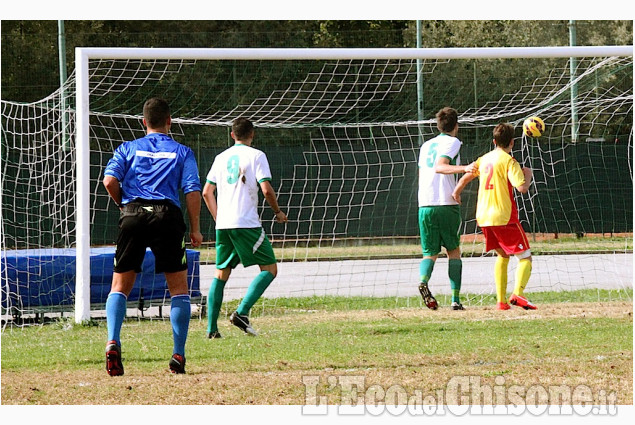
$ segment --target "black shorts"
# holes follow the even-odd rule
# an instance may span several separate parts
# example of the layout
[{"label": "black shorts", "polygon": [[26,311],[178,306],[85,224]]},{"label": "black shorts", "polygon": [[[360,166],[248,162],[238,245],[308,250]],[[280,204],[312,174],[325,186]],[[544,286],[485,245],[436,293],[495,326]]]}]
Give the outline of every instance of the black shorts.
[{"label": "black shorts", "polygon": [[187,270],[187,263],[184,236],[185,236],[186,226],[180,208],[169,201],[145,201],[137,200],[125,205],[120,215],[119,224],[119,231],[115,256],[114,271],[120,273],[132,271],[140,273],[147,246],[151,249],[155,257],[155,273],[169,273]]}]

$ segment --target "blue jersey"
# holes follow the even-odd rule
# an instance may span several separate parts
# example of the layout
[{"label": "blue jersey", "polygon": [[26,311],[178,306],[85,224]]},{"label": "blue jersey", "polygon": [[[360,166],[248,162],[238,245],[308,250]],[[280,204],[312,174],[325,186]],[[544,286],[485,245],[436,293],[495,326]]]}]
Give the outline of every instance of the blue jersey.
[{"label": "blue jersey", "polygon": [[182,189],[184,194],[194,191],[201,191],[200,181],[197,164],[192,150],[162,133],[152,133],[142,138],[124,143],[115,150],[112,160],[108,162],[104,174],[114,177],[121,183],[122,195],[122,204],[126,204],[138,198],[146,200],[169,200],[180,207],[178,190]]}]

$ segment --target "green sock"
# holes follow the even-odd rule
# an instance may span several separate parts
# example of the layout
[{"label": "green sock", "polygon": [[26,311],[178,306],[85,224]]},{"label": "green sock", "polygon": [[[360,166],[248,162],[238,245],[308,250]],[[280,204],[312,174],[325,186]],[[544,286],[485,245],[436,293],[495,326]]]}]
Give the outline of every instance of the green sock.
[{"label": "green sock", "polygon": [[448,272],[452,294],[452,302],[460,303],[460,299],[459,295],[461,287],[462,271],[462,259],[449,259]]},{"label": "green sock", "polygon": [[208,295],[207,302],[207,313],[208,317],[207,330],[208,333],[214,332],[218,330],[217,325],[217,321],[222,304],[224,288],[226,281],[216,278],[214,278],[211,284]]},{"label": "green sock", "polygon": [[236,312],[240,315],[249,315],[249,312],[252,307],[262,295],[269,285],[274,279],[274,275],[267,271],[262,271],[255,278],[250,285],[245,296],[238,307]]},{"label": "green sock", "polygon": [[435,261],[431,259],[425,258],[427,259],[423,259],[420,263],[420,279],[421,283],[423,283],[427,284],[431,276],[435,263]]}]

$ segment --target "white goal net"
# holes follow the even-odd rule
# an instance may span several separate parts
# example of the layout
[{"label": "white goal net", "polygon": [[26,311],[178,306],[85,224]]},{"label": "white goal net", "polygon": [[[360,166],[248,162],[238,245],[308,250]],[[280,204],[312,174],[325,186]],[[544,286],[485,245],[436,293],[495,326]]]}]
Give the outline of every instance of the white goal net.
[{"label": "white goal net", "polygon": [[[117,145],[144,135],[140,112],[147,97],[160,96],[171,102],[174,138],[194,150],[203,182],[215,155],[227,147],[232,119],[247,117],[257,126],[255,146],[267,154],[280,204],[290,219],[285,225],[275,223],[266,207],[260,215],[280,262],[278,276],[260,304],[265,309],[282,298],[383,299],[386,306],[418,303],[418,269],[421,256],[417,218],[417,160],[420,143],[437,134],[434,113],[448,105],[459,111],[462,163],[466,163],[491,150],[492,128],[503,120],[516,126],[517,140],[513,155],[521,164],[533,168],[535,181],[527,195],[517,196],[521,223],[528,234],[535,262],[527,291],[616,290],[616,296],[629,298],[632,290],[632,174],[633,57],[606,49],[607,54],[572,58],[532,51],[525,57],[412,58],[386,58],[386,50],[375,58],[346,58],[347,52],[337,51],[341,58],[280,57],[221,59],[183,52],[149,58],[145,48],[141,60],[127,49],[111,49],[100,58],[96,48],[60,91],[39,102],[24,105],[2,99],[2,320],[74,309],[79,298],[78,317],[84,321],[91,308],[99,310],[109,290],[113,245],[117,237],[118,212],[101,184],[105,165]],[[493,292],[493,258],[489,258],[474,218],[477,184],[464,191],[462,208],[463,293],[468,295],[467,304],[482,304]],[[214,222],[203,206],[202,231],[208,244],[193,257],[197,295],[205,296],[214,273]],[[255,271],[238,267],[226,289],[226,299],[241,298]],[[142,287],[134,297],[140,309],[163,304],[167,291],[158,280],[159,292]],[[521,135],[522,120],[533,115],[541,116],[548,128],[540,139],[531,139]],[[437,294],[449,293],[446,259],[440,258],[429,283]],[[88,89],[86,94],[76,92],[76,78]]]}]

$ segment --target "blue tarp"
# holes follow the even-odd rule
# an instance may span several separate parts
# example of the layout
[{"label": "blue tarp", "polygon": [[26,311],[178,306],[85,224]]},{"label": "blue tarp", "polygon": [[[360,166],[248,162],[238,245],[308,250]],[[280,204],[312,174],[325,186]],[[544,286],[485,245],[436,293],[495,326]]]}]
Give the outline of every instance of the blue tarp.
[{"label": "blue tarp", "polygon": [[[1,277],[2,307],[15,306],[19,308],[72,305],[74,301],[76,266],[75,249],[31,249],[2,251],[1,267]],[[90,258],[91,277],[90,290],[90,304],[104,304],[110,291],[113,269],[114,247],[107,248],[92,248]],[[154,273],[155,257],[148,248],[142,267],[128,301],[138,301],[142,292],[144,300],[160,300],[170,297],[164,275]],[[193,250],[187,250],[188,270],[188,284],[192,298],[200,295],[200,252]]]}]

